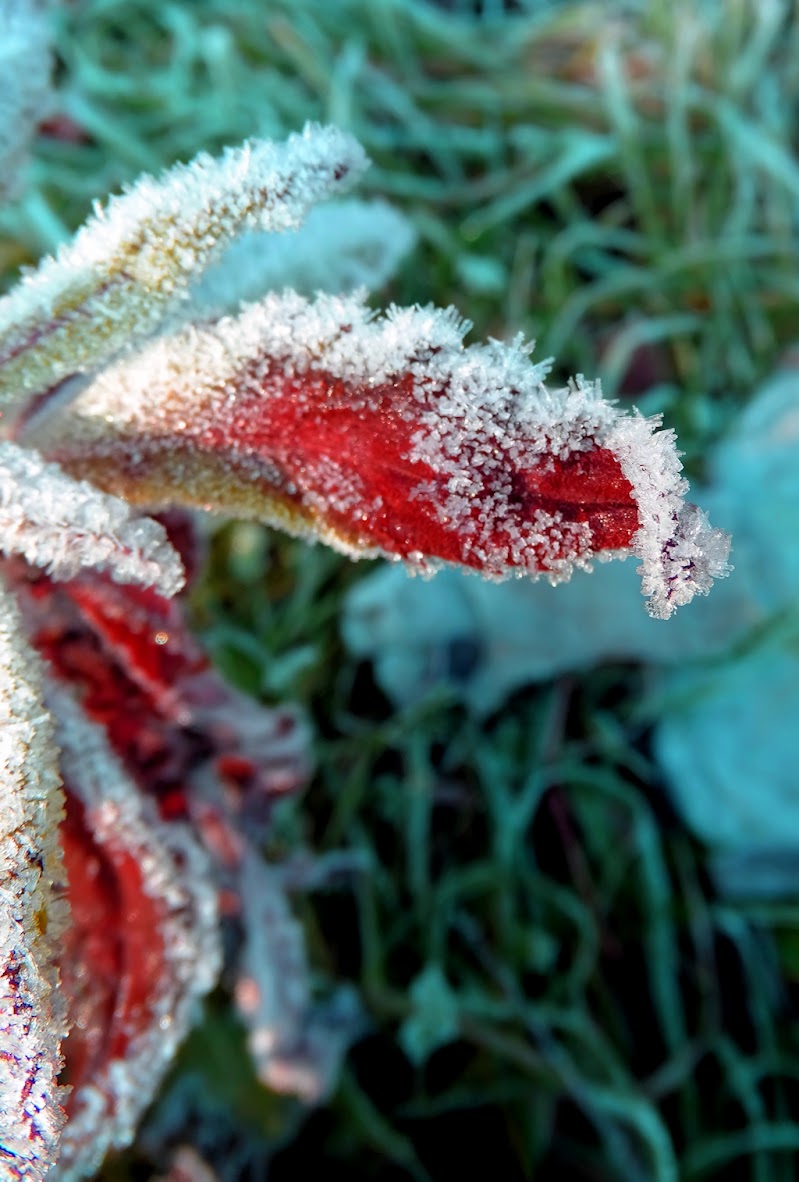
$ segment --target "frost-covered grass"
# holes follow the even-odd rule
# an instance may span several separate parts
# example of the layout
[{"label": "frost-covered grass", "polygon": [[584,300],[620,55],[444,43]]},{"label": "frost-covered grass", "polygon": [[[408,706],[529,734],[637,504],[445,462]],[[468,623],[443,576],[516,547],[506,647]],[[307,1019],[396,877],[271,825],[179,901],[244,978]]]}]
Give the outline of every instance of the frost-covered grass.
[{"label": "frost-covered grass", "polygon": [[[234,1177],[250,1179],[279,1146],[270,1179],[339,1167],[352,1179],[453,1179],[492,1146],[496,1177],[656,1182],[737,1177],[770,1182],[793,1178],[799,1147],[798,905],[731,903],[714,896],[704,856],[669,810],[639,710],[646,679],[637,668],[615,666],[527,690],[481,726],[441,696],[395,714],[342,648],[338,629],[343,593],[367,569],[252,526],[230,525],[214,534],[210,568],[193,601],[196,621],[224,672],[253,695],[304,702],[318,725],[318,773],[304,800],[287,803],[274,846],[354,850],[363,868],[300,905],[319,980],[352,980],[364,1000],[365,1026],[333,1101],[306,1120],[292,1102],[271,1098],[254,1083],[229,1014],[213,1011],[190,1042],[154,1124],[192,1138]],[[483,335],[537,337],[537,356],[555,355],[558,375],[579,371],[667,416],[697,474],[705,451],[794,339],[799,290],[797,116],[799,105],[799,12],[792,1],[533,3],[435,6],[422,0],[182,0],[86,0],[58,8],[59,94],[50,129],[35,143],[28,199],[0,219],[0,269],[6,275],[52,248],[82,221],[92,200],[147,170],[254,135],[282,136],[314,118],[352,130],[375,161],[362,190],[392,200],[416,225],[421,244],[387,294],[401,302],[455,303]],[[102,1175],[120,1182],[148,1176],[145,1156],[131,1154]]]}]

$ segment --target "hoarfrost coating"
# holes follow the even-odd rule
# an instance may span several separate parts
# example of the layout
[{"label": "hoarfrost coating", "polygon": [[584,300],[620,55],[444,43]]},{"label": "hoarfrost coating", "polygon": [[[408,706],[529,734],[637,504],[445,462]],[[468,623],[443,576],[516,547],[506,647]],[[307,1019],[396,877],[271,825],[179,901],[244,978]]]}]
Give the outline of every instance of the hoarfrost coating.
[{"label": "hoarfrost coating", "polygon": [[[253,143],[144,179],[91,218],[75,238],[0,301],[0,544],[5,578],[25,613],[4,592],[0,607],[0,674],[4,703],[0,850],[4,915],[0,932],[0,1027],[7,1035],[0,1067],[0,1160],[11,1180],[75,1179],[93,1171],[108,1147],[125,1144],[219,966],[214,900],[217,885],[200,846],[247,847],[218,802],[183,828],[166,824],[143,795],[134,758],[114,755],[116,716],[132,699],[149,720],[148,741],[160,744],[165,727],[180,725],[166,707],[198,694],[205,703],[204,736],[214,747],[214,727],[241,740],[229,702],[186,644],[163,665],[151,624],[166,618],[179,635],[182,618],[154,593],[78,572],[99,565],[115,578],[174,594],[182,583],[182,565],[159,523],[133,517],[129,503],[165,508],[195,506],[264,519],[357,556],[381,553],[426,570],[450,562],[493,578],[522,573],[560,581],[597,558],[638,555],[651,613],[664,618],[726,571],[727,538],[682,502],[685,489],[672,432],[602,401],[599,387],[581,379],[551,391],[522,341],[463,346],[466,324],[453,309],[395,308],[375,316],[359,297],[322,294],[311,300],[289,290],[242,307],[235,316],[196,326],[191,293],[203,272],[243,230],[292,230],[316,200],[339,192],[367,163],[359,144],[338,129],[309,127],[283,144]],[[327,1078],[340,1041],[308,1026],[303,955],[291,956],[298,988],[289,1000],[261,977],[254,1036],[278,1037],[281,1055],[259,1061],[268,1080],[308,1090]],[[103,936],[123,946],[141,1005],[125,1008],[125,980],[94,970]],[[118,892],[98,892],[97,864],[136,906],[112,908]],[[91,676],[106,697],[101,722],[87,716]],[[73,1090],[67,1099],[57,1081],[65,1051]],[[60,592],[35,567],[75,581]],[[50,662],[46,669],[22,637],[26,629]],[[131,700],[113,694],[124,681]]]},{"label": "hoarfrost coating", "polygon": [[543,573],[558,582],[599,556],[638,555],[650,614],[664,619],[727,572],[728,538],[682,500],[686,489],[673,433],[635,412],[625,413],[602,399],[598,384],[579,379],[561,390],[546,388],[547,363],[532,364],[523,341],[463,346],[466,325],[453,309],[393,308],[379,318],[357,297],[320,295],[313,301],[290,291],[271,295],[214,325],[163,335],[102,371],[71,403],[67,413],[33,424],[27,439],[76,472],[127,498],[154,505],[172,502],[180,485],[186,502],[265,519],[302,535],[320,537],[349,554],[386,554],[429,569],[437,560],[461,563],[489,577]]}]

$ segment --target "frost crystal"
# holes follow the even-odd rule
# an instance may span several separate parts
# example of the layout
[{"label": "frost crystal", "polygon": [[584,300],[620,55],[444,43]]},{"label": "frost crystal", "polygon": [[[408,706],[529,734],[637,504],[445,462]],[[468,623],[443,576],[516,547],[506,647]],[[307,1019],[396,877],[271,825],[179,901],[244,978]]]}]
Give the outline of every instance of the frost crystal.
[{"label": "frost crystal", "polygon": [[[153,802],[142,796],[111,751],[103,730],[83,717],[78,706],[62,691],[52,690],[58,717],[64,779],[80,803],[81,831],[68,824],[65,838],[70,876],[79,876],[75,853],[100,863],[99,882],[110,881],[111,894],[120,893],[121,915],[109,914],[109,924],[118,925],[131,980],[101,982],[104,961],[93,963],[97,909],[87,908],[92,927],[85,927],[76,903],[68,942],[74,954],[69,963],[72,1028],[64,1048],[73,1086],[58,1166],[58,1182],[84,1178],[95,1171],[109,1147],[128,1145],[141,1113],[148,1104],[192,1020],[194,1004],[215,984],[220,962],[215,888],[207,858],[186,827],[158,822]],[[85,1079],[75,1067],[94,1061],[93,1040],[100,1038],[112,1051]],[[108,1000],[108,1012],[103,1014],[103,986],[117,989]]]},{"label": "frost crystal", "polygon": [[314,302],[286,291],[271,295],[210,327],[163,336],[108,368],[84,389],[67,410],[32,425],[26,439],[57,457],[68,469],[128,498],[157,505],[181,501],[268,520],[298,534],[322,538],[350,555],[383,553],[423,567],[440,560],[459,563],[492,577],[543,573],[558,582],[599,555],[638,554],[651,614],[664,619],[726,572],[727,538],[682,503],[685,486],[672,432],[658,431],[659,421],[625,414],[602,399],[598,386],[581,381],[554,391],[543,385],[547,366],[532,364],[523,343],[462,346],[464,326],[452,309],[396,308],[376,319],[358,297],[319,296]]},{"label": "frost crystal", "polygon": [[110,570],[117,581],[152,585],[164,595],[174,595],[184,584],[181,560],[168,541],[164,529],[155,521],[134,516],[125,502],[66,476],[55,463],[46,463],[37,454],[7,441],[0,441],[0,547],[7,554],[19,554],[58,578],[70,578],[86,565]]},{"label": "frost crystal", "polygon": [[680,476],[681,467],[673,431],[654,432],[661,418],[646,420],[636,413],[626,418],[619,416],[608,434],[608,441],[634,491],[641,523],[632,543],[632,552],[643,560],[638,572],[643,578],[643,594],[649,597],[649,613],[656,618],[668,619],[675,609],[688,603],[696,594],[707,595],[715,578],[724,577],[732,570],[728,563],[730,539],[724,531],[711,528],[706,513],[682,499],[689,485]]},{"label": "frost crystal", "polygon": [[296,228],[310,205],[362,171],[367,161],[358,143],[338,129],[309,127],[283,144],[253,141],[214,159],[202,153],[190,165],[177,165],[159,180],[144,176],[125,194],[111,199],[106,209],[98,206],[93,216],[71,241],[27,276],[12,293],[0,301],[0,404],[8,404],[52,388],[65,378],[108,359],[133,339],[149,334],[180,301],[197,275],[235,235],[246,229],[286,230]]},{"label": "frost crystal", "polygon": [[4,590],[0,591],[0,943],[0,1166],[5,1180],[43,1176],[55,1158],[64,1115],[59,1106],[64,1091],[55,1085],[61,1066],[59,1045],[66,1032],[66,1000],[58,990],[57,954],[68,916],[64,895],[65,875],[56,831],[64,809],[52,723],[42,701],[42,670],[22,641],[22,627],[16,607]]}]

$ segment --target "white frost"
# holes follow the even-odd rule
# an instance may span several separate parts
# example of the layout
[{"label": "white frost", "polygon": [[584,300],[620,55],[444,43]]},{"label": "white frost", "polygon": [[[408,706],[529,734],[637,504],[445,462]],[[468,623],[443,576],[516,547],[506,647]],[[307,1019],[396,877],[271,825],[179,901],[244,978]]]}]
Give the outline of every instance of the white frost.
[{"label": "white frost", "polygon": [[297,228],[309,206],[358,176],[368,162],[358,142],[338,129],[309,126],[284,142],[255,141],[227,150],[217,159],[201,153],[188,165],[177,164],[159,179],[143,175],[131,189],[95,209],[95,214],[54,257],[46,259],[0,302],[0,401],[12,404],[50,389],[72,374],[99,366],[133,339],[147,335],[176,307],[198,275],[237,234],[249,229],[281,231]]},{"label": "white frost", "polygon": [[138,861],[146,894],[160,903],[164,914],[158,933],[163,945],[163,974],[158,995],[147,1000],[148,1023],[128,1044],[123,1058],[110,1059],[92,1081],[81,1087],[72,1102],[74,1111],[63,1132],[59,1164],[48,1182],[76,1182],[94,1173],[110,1147],[123,1148],[132,1140],[138,1120],[153,1096],[195,1016],[197,1003],[216,983],[221,963],[216,891],[208,860],[187,826],[160,821],[152,800],[141,794],[110,747],[103,730],[88,719],[65,691],[53,686],[48,696],[58,720],[58,736],[62,749],[61,767],[71,788],[78,792],[85,809],[86,823],[99,847],[121,847]]},{"label": "white frost", "polygon": [[64,897],[64,870],[56,832],[63,808],[52,722],[43,704],[41,663],[24,645],[21,620],[14,604],[4,589],[0,593],[0,1049],[0,1173],[4,1179],[41,1182],[57,1154],[63,1116],[57,1078],[61,1067],[60,1044],[66,1030],[66,1001],[58,992],[57,954],[68,913]]},{"label": "white frost", "polygon": [[[686,489],[673,432],[659,430],[660,420],[625,413],[602,398],[599,385],[578,379],[560,390],[545,386],[548,363],[532,364],[524,341],[463,346],[466,325],[453,309],[393,308],[378,319],[357,296],[320,295],[312,302],[292,291],[273,294],[214,325],[161,337],[106,369],[74,400],[67,418],[57,416],[32,433],[32,443],[55,449],[66,435],[99,455],[113,435],[175,438],[186,426],[223,420],[241,393],[268,394],[268,374],[277,367],[290,376],[320,371],[350,384],[352,408],[368,411],[371,388],[412,377],[412,403],[398,403],[397,412],[414,424],[408,458],[447,478],[447,496],[422,475],[410,496],[425,504],[428,513],[466,538],[469,552],[489,577],[539,573],[541,553],[551,552],[547,574],[553,582],[568,578],[574,567],[588,567],[593,556],[590,529],[543,509],[522,520],[512,490],[512,473],[546,468],[577,453],[603,447],[615,456],[636,500],[639,526],[630,550],[642,560],[643,590],[653,617],[665,618],[696,594],[706,594],[714,578],[727,574],[728,537],[682,500]],[[331,505],[337,494],[348,511],[359,484],[319,472],[319,488],[308,493],[309,504],[320,489]],[[366,521],[374,506],[364,499],[363,516]]]},{"label": "white frost", "polygon": [[0,550],[7,554],[18,554],[60,580],[72,577],[84,566],[110,570],[116,581],[155,586],[166,597],[179,591],[185,581],[182,564],[160,524],[148,518],[136,516],[124,501],[98,490],[86,482],[73,480],[55,464],[46,462],[37,454],[8,441],[0,441]]}]

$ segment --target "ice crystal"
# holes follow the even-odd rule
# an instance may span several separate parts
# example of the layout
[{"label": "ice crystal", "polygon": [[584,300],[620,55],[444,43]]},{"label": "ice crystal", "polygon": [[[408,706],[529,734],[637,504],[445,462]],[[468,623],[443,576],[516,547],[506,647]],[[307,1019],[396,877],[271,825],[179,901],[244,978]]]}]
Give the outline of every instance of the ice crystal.
[{"label": "ice crystal", "polygon": [[[726,570],[726,539],[683,503],[684,484],[672,434],[603,401],[598,387],[580,380],[552,391],[521,341],[463,347],[465,325],[452,309],[396,308],[375,317],[359,295],[273,293],[218,320],[195,299],[203,273],[242,232],[295,230],[311,204],[347,184],[366,164],[360,145],[338,130],[309,127],[283,144],[253,142],[143,180],[95,214],[72,241],[30,273],[0,304],[0,389],[5,439],[0,445],[0,542],[5,580],[19,601],[0,603],[0,678],[4,691],[2,821],[0,1144],[8,1179],[76,1179],[92,1173],[108,1148],[125,1144],[219,967],[216,893],[240,910],[245,939],[236,972],[258,1069],[269,1083],[318,1097],[327,1088],[348,1027],[338,1013],[326,1023],[312,1009],[303,948],[276,877],[258,860],[257,844],[272,798],[302,780],[304,746],[290,720],[254,710],[221,686],[166,598],[181,586],[181,559],[161,526],[128,507],[194,506],[259,518],[357,555],[382,553],[425,569],[450,561],[494,578],[520,572],[560,580],[598,556],[638,554],[652,614],[664,617]],[[346,289],[348,267],[336,264],[330,282]],[[338,248],[358,254],[364,239],[356,235]],[[48,660],[44,672],[23,637]]]},{"label": "ice crystal", "polygon": [[338,184],[357,175],[365,166],[365,156],[356,141],[333,128],[309,129],[284,143],[254,142],[229,150],[218,160],[201,153],[190,165],[178,165],[159,180],[143,176],[132,189],[101,207],[71,241],[24,278],[21,284],[0,302],[0,404],[10,404],[52,388],[63,379],[103,363],[131,341],[149,334],[181,301],[195,277],[244,229],[288,230],[298,226],[306,209]]},{"label": "ice crystal", "polygon": [[[206,855],[186,827],[159,822],[153,801],[139,793],[110,749],[103,730],[84,717],[78,705],[62,692],[51,691],[59,721],[58,740],[61,750],[61,772],[68,791],[77,795],[81,807],[69,809],[63,835],[73,913],[65,941],[71,955],[61,959],[62,981],[70,999],[71,1028],[63,1048],[72,1091],[66,1106],[67,1120],[58,1161],[58,1177],[64,1182],[94,1173],[108,1148],[128,1145],[140,1115],[154,1092],[193,1016],[194,1003],[215,983],[220,961],[216,892]],[[123,945],[122,959],[135,967],[129,977],[97,980],[107,970],[106,949],[98,955],[96,925],[102,920]],[[97,1007],[105,1003],[107,1012],[98,1018]]]},{"label": "ice crystal", "polygon": [[271,295],[214,325],[165,334],[103,370],[68,406],[32,423],[23,438],[57,458],[67,469],[125,497],[148,505],[189,504],[267,520],[300,535],[320,537],[351,556],[385,554],[425,568],[437,560],[459,563],[492,577],[544,573],[557,582],[598,555],[637,554],[651,614],[664,619],[726,572],[727,538],[681,502],[685,487],[672,433],[637,414],[626,415],[602,399],[598,386],[580,381],[557,391],[544,386],[545,365],[532,365],[523,343],[462,346],[465,326],[450,309],[396,308],[376,319],[360,298],[320,295],[312,302],[292,291]]},{"label": "ice crystal", "polygon": [[76,482],[65,475],[56,464],[44,462],[40,456],[9,441],[0,441],[0,548],[7,554],[18,554],[57,577],[68,578],[85,566],[110,569],[117,580],[152,585],[164,595],[173,595],[183,586],[184,576],[179,557],[169,543],[164,530],[156,521],[134,516],[126,502],[106,494],[84,482]]},{"label": "ice crystal", "polygon": [[55,1084],[61,1066],[60,1043],[66,1032],[66,998],[58,991],[57,951],[66,923],[65,878],[57,831],[63,808],[52,722],[43,702],[43,674],[39,663],[23,644],[21,623],[14,603],[3,590],[0,600],[0,691],[2,714],[0,729],[0,963],[0,1131],[0,1162],[4,1177],[15,1178],[16,1163],[54,1160],[64,1116],[59,1106],[64,1091]]}]

